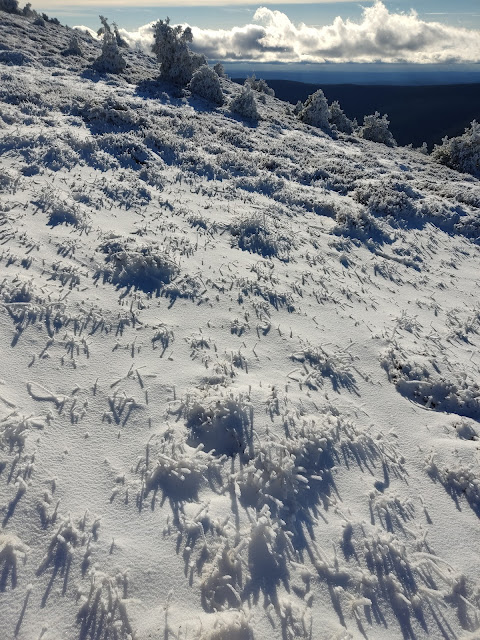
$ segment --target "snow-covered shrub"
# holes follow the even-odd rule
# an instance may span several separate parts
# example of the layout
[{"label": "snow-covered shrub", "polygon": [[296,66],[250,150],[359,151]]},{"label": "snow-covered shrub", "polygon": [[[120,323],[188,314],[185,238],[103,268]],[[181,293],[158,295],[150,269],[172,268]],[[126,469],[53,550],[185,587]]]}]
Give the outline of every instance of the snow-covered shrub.
[{"label": "snow-covered shrub", "polygon": [[299,115],[303,108],[303,104],[301,100],[298,100],[296,104],[293,109],[293,114],[297,116]]},{"label": "snow-covered shrub", "polygon": [[330,130],[329,119],[329,111],[328,104],[323,91],[320,89],[308,97],[301,110],[298,114],[298,118],[306,124],[326,130]]},{"label": "snow-covered shrub", "polygon": [[254,95],[250,87],[249,86],[245,86],[240,93],[233,98],[230,103],[230,111],[250,120],[258,120],[260,116],[258,112]]},{"label": "snow-covered shrub", "polygon": [[23,15],[28,18],[31,18],[35,16],[36,14],[36,12],[30,7],[32,6],[31,3],[27,3],[24,7],[22,11]]},{"label": "snow-covered shrub", "polygon": [[249,86],[252,90],[274,97],[275,93],[273,89],[269,87],[265,80],[256,78],[255,73],[251,77],[247,77],[245,81],[245,86]]},{"label": "snow-covered shrub", "polygon": [[125,69],[126,63],[120,51],[115,34],[111,30],[106,19],[102,16],[99,16],[104,28],[102,50],[102,54],[94,61],[94,68],[101,72],[110,73],[120,73]]},{"label": "snow-covered shrub", "polygon": [[386,113],[381,117],[379,112],[375,112],[374,114],[364,116],[364,122],[357,134],[364,139],[384,144],[391,147],[396,146],[396,142],[389,130],[389,121]]},{"label": "snow-covered shrub", "polygon": [[0,171],[0,193],[7,193],[14,194],[18,187],[19,181],[19,177],[12,172],[2,168]]},{"label": "snow-covered shrub", "polygon": [[205,56],[195,53],[190,50],[188,45],[192,42],[193,38],[191,27],[184,28],[178,25],[174,27],[170,26],[170,21],[168,17],[166,20],[159,20],[154,26],[154,43],[152,46],[152,50],[161,66],[160,68],[162,77],[175,83],[183,86],[189,83],[195,71],[207,63]]},{"label": "snow-covered shrub", "polygon": [[345,114],[340,105],[338,101],[334,101],[329,108],[329,114],[328,118],[331,124],[335,126],[338,131],[348,134],[353,134],[353,126],[352,122]]},{"label": "snow-covered shrub", "polygon": [[18,1],[19,0],[0,0],[0,11],[3,11],[9,13],[16,14],[20,14],[21,12],[19,8]]},{"label": "snow-covered shrub", "polygon": [[371,212],[385,216],[391,216],[398,219],[407,219],[415,216],[417,211],[415,202],[420,199],[420,195],[407,183],[383,180],[375,181],[361,182],[356,188],[353,195],[356,200],[367,207]]},{"label": "snow-covered shrub", "polygon": [[78,38],[75,34],[72,34],[69,44],[68,48],[62,52],[64,56],[72,55],[75,56],[82,57],[83,53],[79,43]]},{"label": "snow-covered shrub", "polygon": [[227,78],[225,70],[222,64],[220,63],[216,63],[213,68],[213,69],[218,76],[218,77],[223,78]]},{"label": "snow-covered shrub", "polygon": [[105,265],[102,269],[104,279],[120,287],[139,289],[147,293],[159,293],[161,287],[172,280],[178,274],[178,266],[166,253],[154,245],[148,244],[139,244],[132,242],[117,240],[113,237],[108,239],[100,246],[100,250],[106,254]]},{"label": "snow-covered shrub", "polygon": [[480,124],[474,120],[469,127],[466,128],[463,135],[453,138],[444,137],[442,141],[442,145],[435,145],[431,155],[432,159],[453,169],[480,177]]},{"label": "snow-covered shrub", "polygon": [[383,239],[383,234],[375,217],[369,213],[366,209],[362,208],[358,209],[349,207],[344,205],[336,212],[336,224],[332,232],[338,235],[367,240],[374,236],[379,236]]},{"label": "snow-covered shrub", "polygon": [[219,105],[223,104],[224,100],[223,94],[217,73],[207,65],[203,65],[195,71],[190,82],[189,87],[192,92],[209,101]]}]

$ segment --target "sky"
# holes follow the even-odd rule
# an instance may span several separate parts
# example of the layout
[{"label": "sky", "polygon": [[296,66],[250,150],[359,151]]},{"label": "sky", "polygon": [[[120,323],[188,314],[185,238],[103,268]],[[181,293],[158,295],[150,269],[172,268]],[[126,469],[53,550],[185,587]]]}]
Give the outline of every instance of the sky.
[{"label": "sky", "polygon": [[269,65],[288,67],[292,74],[294,65],[304,68],[335,63],[339,65],[390,65],[394,66],[419,65],[452,71],[480,73],[480,0],[396,0],[392,2],[375,0],[300,3],[280,2],[245,5],[233,0],[227,6],[220,0],[213,6],[216,0],[187,1],[190,6],[169,6],[170,0],[141,0],[141,8],[126,0],[102,0],[101,4],[88,0],[70,5],[53,0],[43,0],[43,4],[34,7],[60,19],[61,23],[98,30],[100,24],[98,18],[99,12],[117,22],[122,33],[132,46],[138,46],[149,53],[152,41],[152,22],[168,15],[173,23],[188,24],[192,27],[194,36],[193,49],[203,53],[211,60],[219,60],[235,65],[247,65],[264,68]]}]

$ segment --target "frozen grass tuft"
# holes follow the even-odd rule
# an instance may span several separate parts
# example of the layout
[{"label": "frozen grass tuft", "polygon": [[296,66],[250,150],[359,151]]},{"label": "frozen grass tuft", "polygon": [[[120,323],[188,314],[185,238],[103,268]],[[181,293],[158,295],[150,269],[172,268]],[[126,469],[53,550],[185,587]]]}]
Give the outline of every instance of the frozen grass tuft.
[{"label": "frozen grass tuft", "polygon": [[264,214],[255,213],[251,215],[244,216],[230,224],[230,231],[238,247],[243,250],[258,254],[265,258],[277,257],[282,260],[288,261],[288,257],[294,241],[286,233],[279,231],[278,225],[274,225],[274,221],[270,219]]},{"label": "frozen grass tuft", "polygon": [[478,465],[474,463],[468,464],[460,460],[456,461],[450,466],[437,462],[434,452],[427,460],[426,467],[427,472],[434,481],[440,482],[450,496],[454,499],[458,506],[462,497],[464,497],[476,515],[480,517],[480,475],[478,471]]},{"label": "frozen grass tuft", "polygon": [[77,622],[80,626],[80,639],[99,637],[108,640],[135,640],[136,636],[131,625],[127,609],[127,597],[128,579],[126,571],[113,576],[96,569],[92,569],[89,574],[90,584],[88,591],[81,592],[80,608],[77,614]]},{"label": "frozen grass tuft", "polygon": [[0,592],[5,592],[10,582],[12,588],[17,587],[17,581],[18,565],[19,561],[25,562],[30,548],[25,544],[15,535],[11,533],[0,534]]},{"label": "frozen grass tuft", "polygon": [[392,346],[383,353],[381,363],[390,380],[401,394],[428,409],[452,413],[476,419],[480,414],[480,388],[477,382],[465,372],[456,371],[450,368],[443,375],[438,364],[432,363],[430,359],[403,351],[398,347]]},{"label": "frozen grass tuft", "polygon": [[202,443],[194,448],[182,441],[174,438],[169,430],[158,442],[149,442],[147,449],[148,454],[145,460],[145,470],[144,475],[145,493],[155,492],[159,489],[174,503],[186,501],[197,500],[199,491],[203,485],[218,467],[222,460],[210,453],[204,452]]},{"label": "frozen grass tuft", "polygon": [[173,259],[156,245],[136,243],[132,241],[113,238],[104,241],[99,248],[106,255],[105,264],[98,275],[103,274],[104,281],[110,282],[121,288],[138,289],[146,293],[159,295],[163,286],[169,283],[177,275],[179,270],[177,265]]},{"label": "frozen grass tuft", "polygon": [[195,446],[200,444],[208,451],[214,451],[216,455],[223,455],[234,456],[238,454],[247,456],[252,444],[251,423],[251,413],[252,409],[248,397],[241,395],[228,394],[219,392],[218,395],[209,395],[205,393],[198,393],[187,396],[185,403],[185,415],[186,425],[190,432],[190,439]]}]

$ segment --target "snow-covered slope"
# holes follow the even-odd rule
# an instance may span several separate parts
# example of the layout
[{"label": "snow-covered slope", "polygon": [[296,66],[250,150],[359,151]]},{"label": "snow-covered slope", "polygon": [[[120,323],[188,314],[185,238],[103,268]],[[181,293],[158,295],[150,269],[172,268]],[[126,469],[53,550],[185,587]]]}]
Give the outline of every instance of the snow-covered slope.
[{"label": "snow-covered slope", "polygon": [[[63,27],[0,14],[0,333],[2,347],[0,373],[0,637],[29,639],[160,638],[224,640],[326,638],[478,638],[480,591],[480,439],[479,181],[437,165],[419,153],[340,135],[336,140],[288,115],[285,104],[269,96],[257,104],[262,119],[254,124],[157,80],[156,61],[131,50],[125,53],[128,66],[121,76],[100,75],[90,69],[101,45],[80,35],[83,58],[65,54],[72,33]],[[221,80],[226,98],[241,91],[231,81]]]}]

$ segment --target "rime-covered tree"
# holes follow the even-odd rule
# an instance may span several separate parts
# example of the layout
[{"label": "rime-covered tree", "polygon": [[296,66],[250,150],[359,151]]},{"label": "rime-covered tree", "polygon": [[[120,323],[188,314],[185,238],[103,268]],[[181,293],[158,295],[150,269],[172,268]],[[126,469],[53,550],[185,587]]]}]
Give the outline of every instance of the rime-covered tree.
[{"label": "rime-covered tree", "polygon": [[220,105],[223,104],[224,100],[223,94],[217,73],[207,65],[204,65],[195,71],[190,82],[189,87],[192,92],[210,101]]},{"label": "rime-covered tree", "polygon": [[432,159],[453,169],[480,177],[480,124],[474,120],[461,136],[450,138],[444,137],[441,145],[435,145],[431,155]]},{"label": "rime-covered tree", "polygon": [[358,133],[360,137],[372,141],[385,144],[392,147],[396,146],[396,142],[392,134],[389,129],[389,122],[387,114],[380,116],[380,112],[376,112],[373,114],[364,116],[364,122]]},{"label": "rime-covered tree", "polygon": [[254,120],[259,120],[259,115],[254,95],[249,85],[243,87],[241,92],[235,96],[230,103],[230,110],[235,113],[247,119]]},{"label": "rime-covered tree", "polygon": [[224,68],[222,64],[220,63],[216,63],[213,68],[213,69],[218,76],[218,77],[223,78],[227,77],[226,76],[226,73]]},{"label": "rime-covered tree", "polygon": [[20,14],[21,12],[19,8],[18,1],[19,0],[0,0],[0,11],[3,11],[9,13],[16,14]]},{"label": "rime-covered tree", "polygon": [[117,24],[115,22],[111,24],[113,25],[114,33],[118,47],[123,48],[129,48],[129,46],[127,42],[121,35],[118,28]]},{"label": "rime-covered tree", "polygon": [[297,117],[306,124],[329,131],[330,130],[329,119],[329,111],[328,104],[323,91],[320,89],[308,97]]},{"label": "rime-covered tree", "polygon": [[244,84],[249,85],[252,90],[269,95],[273,97],[275,94],[274,90],[270,87],[268,85],[265,80],[256,78],[255,74],[252,74],[252,76],[247,78]]},{"label": "rime-covered tree", "polygon": [[188,46],[193,40],[193,35],[190,27],[183,28],[182,26],[178,25],[173,28],[170,24],[170,20],[167,16],[167,20],[159,20],[154,26],[154,42],[152,50],[160,64],[161,77],[183,86],[189,83],[195,71],[207,63],[205,56],[193,53]]},{"label": "rime-covered tree", "polygon": [[79,43],[77,35],[74,32],[71,36],[68,48],[62,52],[65,57],[71,55],[75,56],[82,57],[83,53]]},{"label": "rime-covered tree", "polygon": [[107,19],[102,16],[100,16],[104,31],[103,36],[102,54],[94,61],[94,67],[99,71],[109,73],[119,73],[125,69],[126,63],[119,49],[115,35],[108,24]]},{"label": "rime-covered tree", "polygon": [[334,101],[329,108],[329,120],[331,125],[335,125],[336,129],[341,132],[348,134],[353,133],[353,124],[351,120],[346,116],[340,105],[338,101]]},{"label": "rime-covered tree", "polygon": [[24,7],[22,11],[22,13],[25,17],[30,18],[34,17],[36,16],[36,12],[30,7],[32,7],[31,3],[27,3]]}]

